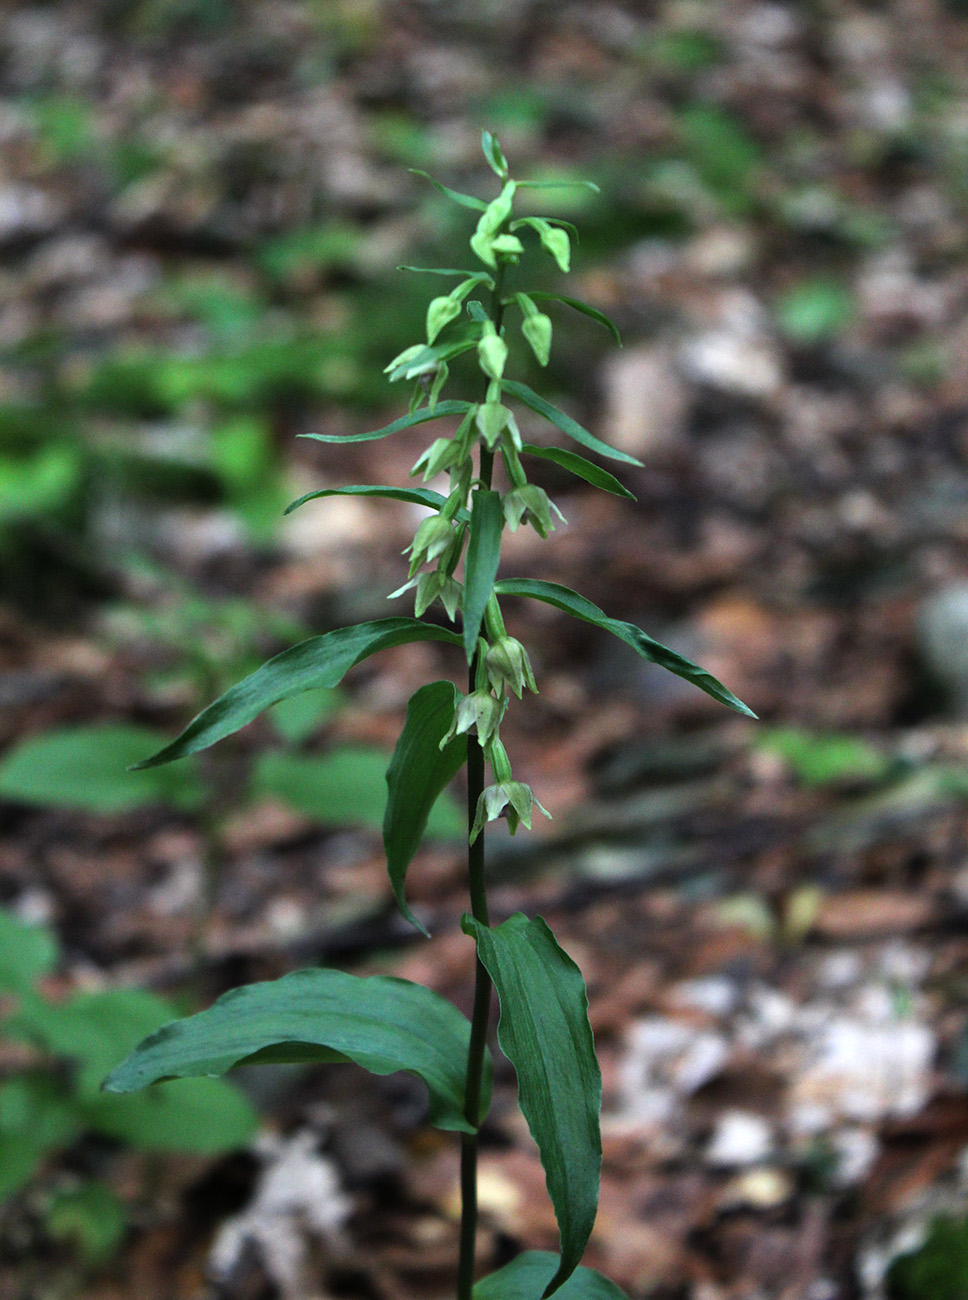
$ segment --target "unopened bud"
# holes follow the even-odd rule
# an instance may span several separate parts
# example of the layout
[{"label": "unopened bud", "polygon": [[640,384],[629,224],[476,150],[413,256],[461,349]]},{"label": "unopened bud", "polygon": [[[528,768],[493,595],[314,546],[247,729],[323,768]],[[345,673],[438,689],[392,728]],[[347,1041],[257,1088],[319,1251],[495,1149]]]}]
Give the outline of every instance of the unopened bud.
[{"label": "unopened bud", "polygon": [[546,314],[536,312],[535,314],[524,319],[522,323],[522,331],[536,358],[543,367],[549,363],[552,338],[552,322]]},{"label": "unopened bud", "polygon": [[502,695],[506,686],[520,699],[525,688],[537,693],[535,680],[527,652],[521,642],[511,636],[502,636],[490,646],[485,656],[485,668],[489,682],[496,695]]},{"label": "unopened bud", "polygon": [[492,327],[491,331],[485,334],[478,343],[477,348],[479,363],[485,374],[492,379],[499,380],[502,376],[508,353],[507,344],[497,334]]},{"label": "unopened bud", "polygon": [[432,299],[427,309],[426,324],[428,344],[433,344],[437,336],[446,325],[461,314],[461,303],[452,296],[443,296]]},{"label": "unopened bud", "polygon": [[423,521],[417,529],[412,546],[408,549],[411,553],[409,576],[413,577],[417,570],[422,564],[431,562],[441,556],[451,548],[457,539],[457,534],[452,522],[438,514],[434,514]]}]

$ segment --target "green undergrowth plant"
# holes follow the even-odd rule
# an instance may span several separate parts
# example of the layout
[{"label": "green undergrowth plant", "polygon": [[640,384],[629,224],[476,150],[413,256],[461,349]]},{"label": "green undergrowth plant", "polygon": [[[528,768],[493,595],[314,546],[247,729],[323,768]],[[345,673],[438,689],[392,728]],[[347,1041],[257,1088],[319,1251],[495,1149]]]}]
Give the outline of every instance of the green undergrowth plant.
[{"label": "green undergrowth plant", "polygon": [[[567,273],[575,229],[559,218],[514,215],[515,195],[531,183],[512,180],[497,140],[485,131],[482,148],[502,187],[491,202],[430,182],[477,219],[470,243],[476,269],[404,268],[456,281],[456,287],[432,299],[426,313],[426,338],[405,348],[387,367],[388,379],[412,384],[409,411],[384,428],[349,436],[310,434],[322,442],[377,440],[431,421],[450,428],[422,451],[411,473],[425,484],[446,476],[446,492],[427,486],[357,485],[308,493],[289,509],[329,496],[358,494],[414,502],[430,511],[413,536],[406,582],[392,595],[413,592],[416,614],[366,622],[311,638],[270,660],[211,704],[171,743],[139,765],[142,770],[186,757],[231,734],[280,701],[317,687],[334,687],[348,670],[381,649],[418,641],[442,642],[467,660],[466,690],[449,680],[433,681],[414,692],[390,766],[383,832],[390,882],[403,915],[424,930],[405,898],[405,879],[437,797],[466,766],[469,910],[461,921],[476,950],[472,1019],[434,992],[415,983],[381,976],[359,977],[332,969],[310,969],[231,991],[207,1010],[155,1032],[105,1080],[109,1091],[128,1092],[171,1077],[216,1076],[241,1063],[350,1060],[379,1075],[404,1070],[423,1078],[428,1090],[430,1123],[460,1135],[462,1211],[455,1295],[462,1300],[533,1300],[559,1292],[567,1300],[611,1300],[622,1293],[606,1278],[580,1265],[597,1210],[601,1154],[599,1119],[601,1087],[581,973],[542,918],[517,914],[492,926],[485,882],[485,829],[503,816],[512,834],[542,808],[529,786],[515,777],[500,731],[509,704],[537,688],[528,648],[506,630],[502,605],[509,598],[543,602],[620,638],[642,657],[663,666],[744,715],[751,711],[710,674],[565,586],[532,578],[498,578],[503,532],[527,526],[546,538],[562,516],[543,489],[529,479],[525,465],[549,461],[609,494],[632,496],[611,473],[575,450],[524,441],[511,402],[537,415],[586,451],[630,465],[639,462],[607,445],[529,386],[509,376],[511,351],[527,348],[543,367],[549,360],[553,327],[544,307],[561,303],[616,331],[603,313],[577,299],[518,286],[518,265],[529,241]],[[560,1253],[528,1252],[475,1284],[478,1135],[489,1106],[492,1068],[487,1039],[492,988],[501,1004],[497,1041],[517,1073],[520,1105],[540,1152],[560,1232]],[[446,393],[450,362],[468,353],[481,371],[478,394],[458,398]]]},{"label": "green undergrowth plant", "polygon": [[70,1238],[88,1264],[100,1263],[118,1245],[126,1227],[125,1206],[95,1171],[88,1175],[54,1170],[44,1177],[47,1166],[89,1134],[145,1152],[220,1153],[243,1147],[254,1134],[258,1118],[242,1094],[223,1080],[202,1078],[163,1085],[156,1094],[121,1096],[99,1089],[105,1071],[123,1058],[145,1035],[169,1021],[179,1008],[172,1002],[139,989],[81,989],[63,996],[47,992],[47,980],[56,973],[61,958],[56,937],[46,926],[25,923],[9,911],[0,908],[0,1036],[6,1049],[0,1079],[0,1206],[29,1187],[34,1187],[49,1236]]}]

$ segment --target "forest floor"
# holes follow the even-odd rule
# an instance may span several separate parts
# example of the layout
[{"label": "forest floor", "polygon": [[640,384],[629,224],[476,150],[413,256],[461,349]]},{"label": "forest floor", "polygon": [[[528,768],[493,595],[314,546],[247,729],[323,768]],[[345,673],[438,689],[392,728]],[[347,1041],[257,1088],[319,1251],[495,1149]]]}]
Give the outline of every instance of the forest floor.
[{"label": "forest floor", "polygon": [[[547,542],[522,529],[507,540],[503,574],[561,581],[712,671],[761,717],[747,722],[588,626],[508,602],[509,630],[531,645],[541,694],[511,708],[502,732],[516,771],[554,816],[529,834],[488,833],[494,917],[541,913],[585,972],[604,1079],[601,1214],[586,1258],[639,1300],[935,1300],[884,1277],[938,1215],[968,1214],[968,807],[968,317],[967,23],[958,4],[665,6],[424,3],[117,3],[16,6],[0,31],[0,248],[0,529],[6,562],[0,597],[3,748],[66,726],[123,719],[174,734],[206,697],[183,646],[242,664],[289,643],[280,620],[314,632],[386,613],[420,511],[396,503],[333,498],[273,524],[285,501],[323,485],[407,481],[420,439],[322,446],[294,434],[359,432],[401,413],[379,370],[419,333],[424,292],[396,264],[453,259],[469,231],[406,166],[427,167],[457,189],[491,193],[477,150],[481,125],[496,130],[517,173],[593,177],[603,196],[558,207],[585,231],[569,288],[616,318],[626,342],[617,352],[584,321],[557,330],[548,394],[644,466],[620,474],[637,501],[602,496],[550,468],[542,480],[568,519]],[[239,1076],[265,1120],[252,1148],[220,1159],[146,1155],[100,1139],[82,1138],[0,1210],[2,1300],[292,1300],[445,1297],[456,1251],[457,1148],[427,1126],[420,1084],[329,1066]],[[378,829],[336,825],[277,797],[238,798],[239,779],[273,735],[261,721],[202,770],[220,793],[221,877],[196,955],[207,838],[197,818],[157,806],[111,815],[8,797],[1,803],[0,904],[57,931],[65,957],[47,992],[132,985],[211,999],[231,986],[319,963],[416,979],[468,1010],[472,949],[458,922],[466,904],[459,846],[434,840],[410,870],[407,897],[434,936],[424,940],[395,914]],[[539,1157],[515,1108],[513,1072],[502,1060],[482,1158],[480,1258],[496,1265],[523,1248],[557,1248]],[[424,644],[392,650],[353,672],[338,703],[298,740],[304,754],[392,747],[413,689],[463,669],[444,649]],[[50,1237],[43,1210],[52,1189],[96,1173],[128,1208],[128,1233],[110,1260],[89,1267]],[[0,1074],[21,1068],[17,1050],[0,1040]]]}]

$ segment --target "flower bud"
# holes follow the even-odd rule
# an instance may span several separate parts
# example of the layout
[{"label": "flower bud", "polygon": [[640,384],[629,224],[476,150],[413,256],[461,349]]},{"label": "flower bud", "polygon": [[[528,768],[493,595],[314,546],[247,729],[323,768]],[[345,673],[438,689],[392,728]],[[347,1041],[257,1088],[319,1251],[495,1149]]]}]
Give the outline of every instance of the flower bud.
[{"label": "flower bud", "polygon": [[501,234],[493,237],[490,242],[490,246],[493,253],[507,260],[516,262],[518,257],[524,252],[523,244],[516,236],[509,234]]},{"label": "flower bud", "polygon": [[426,320],[427,338],[428,344],[433,344],[437,336],[446,325],[461,314],[461,302],[452,296],[442,296],[433,299],[428,306]]},{"label": "flower bud", "polygon": [[508,353],[507,345],[501,337],[491,327],[491,331],[484,334],[478,343],[477,348],[480,367],[489,378],[499,381],[502,376]]},{"label": "flower bud", "polygon": [[522,321],[522,331],[536,358],[543,367],[549,363],[552,338],[552,323],[549,317],[542,313],[538,312]]},{"label": "flower bud", "polygon": [[570,265],[570,241],[567,233],[564,229],[542,222],[538,227],[539,234],[542,245],[545,249],[554,259],[563,273],[568,273]]},{"label": "flower bud", "polygon": [[511,636],[504,636],[497,639],[490,647],[485,656],[485,668],[489,682],[496,695],[502,695],[506,686],[520,699],[525,687],[532,691],[537,692],[535,681],[528,654],[521,642]]},{"label": "flower bud", "polygon": [[417,529],[412,546],[406,549],[411,552],[409,576],[413,577],[419,567],[440,557],[452,547],[458,536],[453,524],[448,520],[439,514],[434,514],[423,521]]},{"label": "flower bud", "polygon": [[513,417],[512,412],[500,402],[487,401],[479,406],[475,419],[476,425],[489,449],[493,450],[501,433]]}]

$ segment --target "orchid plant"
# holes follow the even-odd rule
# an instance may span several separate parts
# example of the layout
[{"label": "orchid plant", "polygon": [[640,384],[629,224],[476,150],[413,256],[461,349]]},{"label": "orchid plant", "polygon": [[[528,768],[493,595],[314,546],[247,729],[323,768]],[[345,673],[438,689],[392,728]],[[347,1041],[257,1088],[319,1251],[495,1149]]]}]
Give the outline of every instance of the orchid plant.
[{"label": "orchid plant", "polygon": [[[485,876],[485,828],[504,817],[512,834],[543,808],[528,785],[516,779],[500,731],[510,702],[538,689],[528,649],[505,626],[501,601],[512,597],[543,602],[618,637],[643,657],[688,680],[723,704],[751,717],[749,709],[709,673],[563,585],[531,578],[498,578],[503,532],[529,526],[545,539],[563,516],[544,490],[529,480],[525,463],[548,461],[618,498],[632,495],[607,469],[572,449],[524,441],[513,406],[525,407],[588,452],[633,466],[640,462],[606,444],[520,380],[507,377],[512,349],[524,345],[543,368],[549,363],[554,329],[544,304],[561,303],[618,333],[604,314],[582,300],[516,286],[520,263],[530,242],[567,274],[575,228],[558,217],[514,216],[516,195],[539,182],[512,180],[499,142],[485,130],[482,150],[501,187],[490,201],[429,182],[478,218],[469,242],[475,269],[402,267],[456,280],[456,288],[431,300],[426,313],[426,338],[405,348],[387,367],[388,380],[413,384],[408,413],[382,429],[354,435],[312,434],[322,442],[377,440],[422,424],[448,422],[452,431],[431,441],[411,470],[424,486],[361,485],[311,492],[288,508],[333,495],[361,495],[406,501],[429,509],[412,540],[406,581],[393,595],[414,594],[414,617],[390,617],[314,636],[273,658],[207,707],[178,738],[139,766],[167,763],[204,748],[243,727],[265,709],[299,692],[336,685],[348,670],[381,649],[426,639],[462,651],[468,670],[465,691],[449,679],[428,683],[414,693],[387,773],[388,795],[383,831],[390,882],[403,916],[427,933],[405,898],[405,879],[437,797],[466,766],[469,909],[461,924],[475,946],[475,986],[470,1020],[441,995],[410,981],[315,968],[233,990],[205,1011],[166,1026],[146,1039],[106,1080],[106,1088],[125,1093],[164,1079],[222,1074],[236,1065],[267,1062],[349,1061],[378,1074],[409,1070],[427,1084],[430,1123],[460,1135],[462,1212],[455,1289],[457,1300],[532,1300],[557,1294],[565,1300],[615,1300],[620,1290],[599,1272],[579,1266],[596,1217],[601,1160],[601,1084],[582,975],[543,919],[518,913],[494,926],[490,922]],[[479,1281],[476,1257],[478,1135],[488,1112],[493,1071],[488,1043],[492,989],[501,1005],[496,1041],[516,1071],[520,1105],[540,1153],[560,1232],[560,1252],[528,1251]],[[477,396],[446,397],[450,362],[473,353],[481,374]],[[445,477],[446,492],[427,486]]]}]

